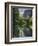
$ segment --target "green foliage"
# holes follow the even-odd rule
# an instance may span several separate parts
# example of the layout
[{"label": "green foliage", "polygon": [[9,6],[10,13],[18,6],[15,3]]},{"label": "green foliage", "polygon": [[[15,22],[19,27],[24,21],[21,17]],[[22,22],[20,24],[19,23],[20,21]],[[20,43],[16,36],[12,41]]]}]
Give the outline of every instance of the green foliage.
[{"label": "green foliage", "polygon": [[24,18],[26,17],[24,17],[21,15],[20,17],[19,12],[17,9],[16,12],[14,8],[15,20],[15,25],[20,28],[28,27],[31,28],[32,26],[32,15],[31,18],[30,16],[28,20]]},{"label": "green foliage", "polygon": [[20,17],[17,19],[16,20],[17,25],[21,28],[25,26],[26,25],[26,21],[22,18],[24,17]]},{"label": "green foliage", "polygon": [[16,37],[20,36],[19,35],[19,27],[21,30],[26,27],[30,29],[32,29],[32,16],[28,18],[30,19],[27,19],[21,15],[19,15],[19,11],[15,9],[13,9],[14,11],[14,15],[15,19],[14,17],[15,25],[15,31],[14,32]]},{"label": "green foliage", "polygon": [[27,27],[31,28],[32,26],[32,18],[31,16],[28,20],[24,20],[26,19],[21,15],[20,17],[18,12],[17,11],[16,16],[15,22],[16,20],[16,25],[18,25],[18,27],[22,28]]}]

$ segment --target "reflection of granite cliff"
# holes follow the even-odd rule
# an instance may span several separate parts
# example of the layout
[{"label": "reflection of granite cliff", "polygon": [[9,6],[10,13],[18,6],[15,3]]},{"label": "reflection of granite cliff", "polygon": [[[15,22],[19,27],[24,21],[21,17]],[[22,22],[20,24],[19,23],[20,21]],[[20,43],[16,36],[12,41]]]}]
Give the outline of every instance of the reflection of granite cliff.
[{"label": "reflection of granite cliff", "polygon": [[32,14],[32,10],[25,10],[23,16],[27,18],[25,19],[29,19],[30,16],[31,18]]}]

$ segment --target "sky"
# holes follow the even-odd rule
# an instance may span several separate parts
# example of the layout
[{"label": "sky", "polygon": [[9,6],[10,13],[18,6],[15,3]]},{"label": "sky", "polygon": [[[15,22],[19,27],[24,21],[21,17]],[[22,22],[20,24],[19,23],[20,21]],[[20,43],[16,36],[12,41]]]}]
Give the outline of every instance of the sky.
[{"label": "sky", "polygon": [[18,9],[21,17],[21,14],[23,16],[25,10],[32,10],[29,8],[20,8]]}]

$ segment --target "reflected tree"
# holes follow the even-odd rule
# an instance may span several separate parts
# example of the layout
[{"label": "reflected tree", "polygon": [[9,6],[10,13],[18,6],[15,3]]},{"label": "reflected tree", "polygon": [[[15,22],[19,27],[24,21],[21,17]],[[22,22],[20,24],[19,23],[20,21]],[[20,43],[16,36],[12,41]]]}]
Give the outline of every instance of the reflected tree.
[{"label": "reflected tree", "polygon": [[29,11],[25,10],[23,16],[21,15],[20,17],[19,14],[20,14],[18,8],[13,8],[13,31],[14,29],[13,33],[13,37],[21,37],[28,36],[32,36],[32,10],[27,10]]}]

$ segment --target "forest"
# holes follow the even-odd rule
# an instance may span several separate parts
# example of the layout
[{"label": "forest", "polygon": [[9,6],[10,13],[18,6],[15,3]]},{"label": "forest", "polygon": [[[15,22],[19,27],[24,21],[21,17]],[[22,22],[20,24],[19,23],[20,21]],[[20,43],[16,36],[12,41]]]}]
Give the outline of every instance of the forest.
[{"label": "forest", "polygon": [[13,8],[13,37],[32,37],[32,9],[28,8],[30,9],[26,8],[28,9],[24,8]]}]

